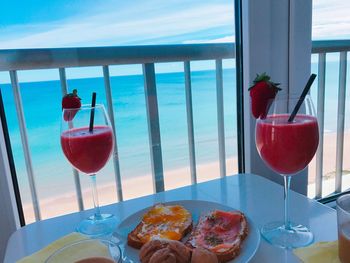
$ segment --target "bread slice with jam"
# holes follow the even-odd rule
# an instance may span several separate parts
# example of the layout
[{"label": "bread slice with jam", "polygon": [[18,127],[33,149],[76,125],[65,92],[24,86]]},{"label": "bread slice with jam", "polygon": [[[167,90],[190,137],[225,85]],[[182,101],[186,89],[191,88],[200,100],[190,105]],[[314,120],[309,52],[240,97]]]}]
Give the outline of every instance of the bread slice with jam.
[{"label": "bread slice with jam", "polygon": [[192,230],[192,217],[190,212],[180,205],[171,205],[157,204],[149,209],[143,216],[141,221],[128,235],[127,241],[128,245],[137,249],[142,247],[146,243],[151,240],[156,239],[164,239],[175,240],[179,241]]},{"label": "bread slice with jam", "polygon": [[186,245],[192,249],[198,247],[204,248],[216,254],[219,262],[227,262],[237,257],[240,252],[242,244],[248,233],[248,224],[246,218],[242,212],[238,211],[234,211],[226,212],[227,211],[214,210],[205,215],[201,216],[198,224],[190,235],[189,239],[186,241]]}]

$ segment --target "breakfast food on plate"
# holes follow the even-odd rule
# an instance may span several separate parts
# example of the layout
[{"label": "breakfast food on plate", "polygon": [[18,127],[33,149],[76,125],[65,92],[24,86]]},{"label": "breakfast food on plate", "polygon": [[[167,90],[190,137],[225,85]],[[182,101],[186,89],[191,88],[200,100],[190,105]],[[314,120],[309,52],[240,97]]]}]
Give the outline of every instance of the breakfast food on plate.
[{"label": "breakfast food on plate", "polygon": [[144,214],[140,223],[136,226],[134,230],[129,233],[127,242],[129,246],[136,248],[140,248],[146,243],[151,240],[155,239],[159,239],[180,240],[188,233],[192,230],[192,217],[189,211],[180,205],[169,205],[157,204]]},{"label": "breakfast food on plate", "polygon": [[194,248],[199,247],[204,248],[216,254],[219,262],[226,262],[233,259],[239,255],[242,243],[248,233],[248,226],[247,221],[243,213],[236,211],[227,212],[225,211],[215,210],[201,217],[198,224],[186,242],[186,245],[193,249]]},{"label": "breakfast food on plate", "polygon": [[212,252],[206,249],[199,247],[198,247],[194,249],[193,250],[192,252],[191,263],[218,263],[218,260],[216,255]]},{"label": "breakfast food on plate", "polygon": [[141,263],[218,263],[217,256],[212,252],[203,248],[194,248],[193,251],[182,243],[178,241],[171,240],[165,239],[153,239],[145,244],[141,249],[139,255]]},{"label": "breakfast food on plate", "polygon": [[191,250],[182,243],[178,241],[171,240],[165,239],[153,239],[145,244],[141,249],[139,255],[141,263],[189,263],[191,259]]},{"label": "breakfast food on plate", "polygon": [[171,205],[157,204],[149,209],[143,216],[141,222],[128,235],[128,245],[137,248],[141,248],[139,256],[142,263],[209,263],[226,262],[235,258],[239,255],[242,243],[248,234],[248,225],[245,215],[239,211],[225,211],[217,210],[211,211],[200,217],[198,224],[189,236],[185,244],[178,242],[192,230],[192,217],[189,211],[180,205]]}]

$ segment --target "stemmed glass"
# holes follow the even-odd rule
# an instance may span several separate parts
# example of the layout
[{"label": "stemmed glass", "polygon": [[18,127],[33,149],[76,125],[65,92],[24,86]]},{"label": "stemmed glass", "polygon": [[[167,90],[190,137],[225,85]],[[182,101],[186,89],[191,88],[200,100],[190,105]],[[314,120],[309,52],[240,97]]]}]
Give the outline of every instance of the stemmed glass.
[{"label": "stemmed glass", "polygon": [[[103,168],[112,154],[114,146],[114,138],[112,129],[107,115],[103,105],[97,105],[94,107],[84,105],[78,109],[64,109],[62,113],[61,126],[61,146],[65,156],[72,166],[81,172],[87,174],[91,180],[93,200],[95,210],[94,215],[82,221],[77,227],[77,231],[83,234],[91,236],[101,236],[109,234],[113,232],[117,223],[117,219],[114,215],[108,214],[101,214],[99,204],[96,185],[96,173]],[[93,116],[93,126],[90,125],[91,116]]]},{"label": "stemmed glass", "polygon": [[306,167],[312,159],[317,149],[319,141],[319,135],[317,119],[311,98],[307,95],[293,121],[289,122],[288,120],[294,107],[298,101],[298,96],[289,95],[276,98],[272,103],[266,118],[257,120],[255,136],[257,149],[264,162],[274,171],[284,177],[284,222],[274,222],[266,224],[261,230],[262,235],[269,243],[285,248],[295,248],[305,246],[309,244],[313,241],[313,235],[308,228],[300,224],[292,223],[289,219],[289,193],[291,178]]}]

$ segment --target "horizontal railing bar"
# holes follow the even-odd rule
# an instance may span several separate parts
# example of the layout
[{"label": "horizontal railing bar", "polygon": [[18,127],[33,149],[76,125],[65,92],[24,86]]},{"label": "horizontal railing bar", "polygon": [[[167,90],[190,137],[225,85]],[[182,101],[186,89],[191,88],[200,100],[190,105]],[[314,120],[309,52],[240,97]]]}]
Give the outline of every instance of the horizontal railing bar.
[{"label": "horizontal railing bar", "polygon": [[312,41],[312,53],[328,53],[335,52],[350,51],[350,40],[321,40],[319,41]]},{"label": "horizontal railing bar", "polygon": [[[98,66],[105,65],[137,64],[184,61],[189,60],[202,60],[235,58],[235,47],[234,43],[211,43],[209,44],[164,45],[129,46],[101,47],[54,48],[26,49],[4,49],[0,50],[0,71],[19,70],[42,69],[69,67]],[[350,40],[322,40],[322,41],[312,41],[312,53],[320,53],[333,52],[350,51]]]},{"label": "horizontal railing bar", "polygon": [[141,64],[149,63],[172,62],[190,60],[199,60],[222,59],[234,58],[235,54],[234,43],[218,43],[216,44],[197,44],[175,45],[157,45],[135,46],[99,47],[58,48],[46,49],[16,49],[0,50],[0,71],[40,69],[45,69],[67,67],[100,66],[102,65]]},{"label": "horizontal railing bar", "polygon": [[[211,43],[209,44],[164,45],[129,46],[101,47],[54,48],[28,49],[4,49],[0,50],[0,71],[40,69],[45,69],[67,67],[98,66],[103,65],[138,64],[182,61],[191,60],[202,60],[235,58],[235,48],[234,43]],[[350,40],[322,40],[322,41],[312,41],[312,53],[338,52],[345,51],[350,51]]]},{"label": "horizontal railing bar", "polygon": [[[84,211],[83,198],[81,186],[79,175],[79,172],[73,166],[72,169],[75,187],[77,198],[77,200],[79,211]],[[65,68],[59,68],[59,74],[60,80],[62,97],[68,93],[68,87],[67,83],[66,74]],[[73,127],[73,123],[71,122],[69,122],[69,128],[72,129]]]}]

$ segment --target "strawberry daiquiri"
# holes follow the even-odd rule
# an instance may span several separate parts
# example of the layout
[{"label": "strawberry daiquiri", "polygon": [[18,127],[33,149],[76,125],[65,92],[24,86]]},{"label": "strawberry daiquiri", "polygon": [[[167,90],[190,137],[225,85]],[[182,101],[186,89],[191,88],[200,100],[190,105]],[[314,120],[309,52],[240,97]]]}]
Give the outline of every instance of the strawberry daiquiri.
[{"label": "strawberry daiquiri", "polygon": [[[93,202],[95,210],[94,214],[88,218],[80,222],[76,229],[78,232],[90,237],[105,236],[110,235],[114,230],[118,222],[118,218],[112,214],[101,213],[99,205],[96,178],[96,173],[100,171],[106,164],[108,160],[111,156],[114,148],[114,135],[107,114],[103,105],[95,103],[96,99],[96,93],[92,93],[92,105],[84,105],[79,108],[71,107],[79,100],[73,95],[64,97],[62,101],[63,112],[61,120],[61,135],[60,137],[61,147],[65,156],[71,165],[83,173],[87,174],[90,178],[93,198]],[[74,106],[79,106],[78,103]]]},{"label": "strawberry daiquiri", "polygon": [[251,105],[252,115],[257,119],[255,133],[256,147],[262,160],[276,173],[283,176],[284,186],[284,213],[283,222],[279,219],[273,222],[266,223],[260,230],[262,237],[271,244],[283,248],[289,249],[307,246],[312,243],[314,239],[313,234],[308,227],[298,223],[291,222],[289,218],[289,195],[292,176],[301,171],[307,166],[312,159],[317,149],[319,139],[317,118],[315,112],[312,101],[308,93],[312,84],[316,77],[315,73],[311,75],[300,95],[296,96],[291,93],[292,89],[276,97],[279,90],[278,83],[272,82],[269,77],[264,73],[256,77],[253,85],[250,89]]},{"label": "strawberry daiquiri", "polygon": [[289,175],[299,172],[307,166],[313,157],[317,149],[319,139],[317,119],[313,116],[300,114],[296,116],[293,122],[288,123],[289,114],[276,114],[274,115],[268,115],[264,121],[257,121],[256,132],[256,145],[262,159],[275,171],[283,175]]},{"label": "strawberry daiquiri", "polygon": [[104,167],[112,152],[113,148],[113,136],[112,129],[108,126],[95,126],[92,132],[89,131],[89,127],[77,128],[66,130],[61,135],[61,146],[66,157],[74,167],[83,172],[89,174],[94,174]]}]

